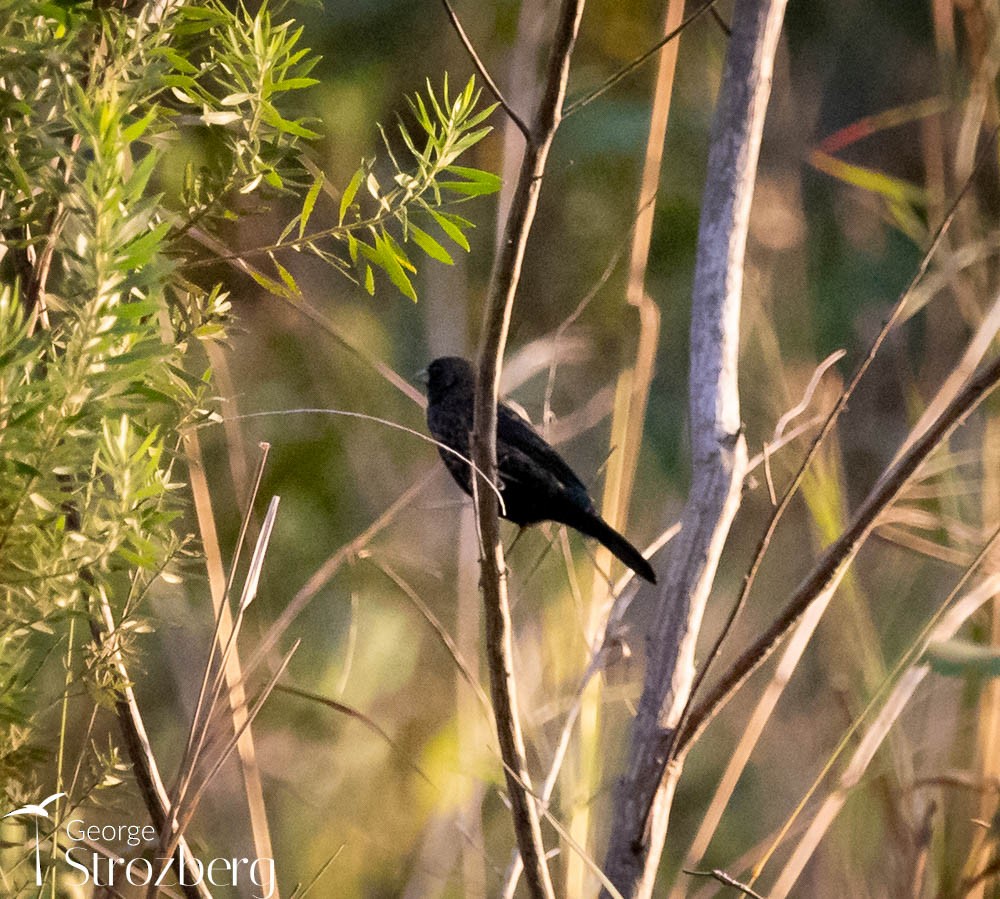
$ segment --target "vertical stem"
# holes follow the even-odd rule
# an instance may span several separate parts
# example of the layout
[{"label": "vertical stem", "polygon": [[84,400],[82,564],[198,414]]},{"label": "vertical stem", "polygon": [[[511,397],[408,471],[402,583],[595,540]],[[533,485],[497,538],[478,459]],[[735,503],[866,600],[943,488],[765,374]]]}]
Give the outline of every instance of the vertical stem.
[{"label": "vertical stem", "polygon": [[[643,434],[645,417],[660,335],[660,309],[646,291],[646,275],[662,167],[664,147],[680,40],[679,34],[659,51],[646,151],[636,203],[637,214],[631,247],[627,287],[627,303],[638,312],[638,339],[630,360],[618,377],[611,427],[610,446],[613,450],[608,461],[601,504],[602,516],[615,528],[624,533]],[[576,764],[577,793],[596,795],[603,775],[600,751],[601,711],[604,702],[602,678],[593,678],[587,688],[581,704]],[[609,577],[612,555],[601,545],[597,550],[586,637],[589,652],[597,651],[606,623],[606,613],[612,601]],[[588,871],[578,853],[566,852],[567,895],[582,895]],[[585,803],[575,806],[569,824],[570,833],[579,844],[588,846],[593,805]],[[668,0],[663,21],[662,36],[673,34],[683,21],[685,0]]]},{"label": "vertical stem", "polygon": [[743,263],[758,155],[773,66],[785,5],[784,0],[737,0],[718,105],[713,124],[693,286],[689,403],[691,421],[693,478],[679,536],[674,545],[655,620],[649,637],[647,670],[625,772],[616,792],[611,838],[604,870],[624,897],[650,897],[667,829],[670,809],[681,761],[666,769],[667,748],[694,681],[694,646],[721,552],[738,505],[746,463],[746,448],[741,433],[737,376]]},{"label": "vertical stem", "polygon": [[[485,308],[479,353],[472,444],[473,460],[492,482],[496,480],[496,412],[501,364],[527,241],[536,210],[548,154],[560,121],[572,53],[583,11],[584,0],[563,0],[549,60],[544,92],[527,142],[505,227],[493,268]],[[474,490],[481,554],[481,587],[483,593],[487,657],[490,673],[492,698],[518,844],[525,867],[525,878],[533,897],[550,897],[554,894],[545,859],[537,808],[530,793],[531,783],[526,764],[524,740],[519,721],[513,666],[512,630],[504,559],[499,529],[497,497],[492,490]]]}]

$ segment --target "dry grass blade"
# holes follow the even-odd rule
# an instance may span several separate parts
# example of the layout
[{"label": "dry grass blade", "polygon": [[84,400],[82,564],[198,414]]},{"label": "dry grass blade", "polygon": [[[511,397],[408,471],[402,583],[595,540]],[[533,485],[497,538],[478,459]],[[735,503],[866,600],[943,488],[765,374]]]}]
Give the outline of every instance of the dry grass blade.
[{"label": "dry grass blade", "polygon": [[438,637],[465,681],[473,691],[485,713],[488,721],[493,722],[492,708],[489,700],[472,669],[463,657],[456,643],[440,621],[411,585],[400,576],[387,564],[370,557],[366,560],[379,570],[399,588],[428,624]]},{"label": "dry grass blade", "polygon": [[[228,601],[245,538],[249,528],[250,514],[266,464],[269,445],[263,444],[248,508],[242,519],[240,532],[230,573],[223,580],[221,556],[211,506],[211,498],[201,461],[200,448],[196,433],[191,433],[186,439],[187,448],[192,461],[191,481],[206,557],[215,610],[215,618],[210,652],[203,671],[199,692],[180,764],[181,774],[174,792],[175,809],[181,804],[197,763],[200,745],[217,696],[216,687],[227,674],[225,664],[235,637],[234,623],[228,605]],[[214,661],[217,647],[224,661],[216,668]],[[235,682],[242,681],[242,675],[237,671],[230,671],[229,675],[235,674]],[[216,679],[211,689],[209,687],[212,670],[216,670]]]},{"label": "dry grass blade", "polygon": [[185,813],[177,832],[182,833],[190,823],[207,788],[218,772],[238,745],[241,738],[255,719],[302,641],[296,641],[282,659],[277,669],[262,690],[260,695],[250,708],[240,727],[229,739],[214,762],[210,765],[206,774],[186,805]]},{"label": "dry grass blade", "polygon": [[907,440],[897,453],[896,459],[923,432],[959,390],[967,379],[986,356],[1000,331],[1000,296],[997,296],[981,321],[960,360],[949,373],[945,381],[921,415],[917,423],[912,429]]},{"label": "dry grass blade", "polygon": [[812,604],[793,631],[770,680],[741,731],[739,740],[732,753],[706,812],[702,817],[697,833],[685,859],[685,867],[692,868],[697,865],[707,850],[746,766],[785,689],[833,595],[831,589]]},{"label": "dry grass blade", "polygon": [[[177,780],[173,791],[172,812],[175,822],[199,762],[200,747],[206,737],[218,694],[213,689],[211,702],[205,707],[206,693],[217,649],[220,655],[217,682],[223,675],[228,688],[228,697],[234,731],[238,734],[237,743],[254,843],[258,858],[274,858],[261,779],[247,709],[242,668],[238,653],[223,648],[234,645],[236,629],[228,603],[228,598],[266,462],[269,446],[263,443],[252,490],[248,497],[230,577],[225,576],[209,491],[201,456],[200,444],[197,431],[191,428],[182,436],[189,463],[191,487],[205,554],[210,588],[215,614],[215,623],[210,652],[203,673],[196,710],[192,718]],[[278,899],[277,885],[269,882],[264,886]],[[172,836],[168,828],[161,833],[161,844]]]},{"label": "dry grass blade", "polygon": [[[224,685],[224,674],[234,651],[242,626],[245,611],[255,597],[260,573],[276,517],[279,498],[275,496],[270,501],[268,511],[256,542],[235,619],[229,631],[229,635],[222,650],[220,659],[216,668],[216,674],[210,690],[203,724],[193,756],[195,763],[191,767],[192,772],[202,752],[209,729],[209,723],[218,707]],[[245,722],[241,716],[234,715],[234,729],[239,730],[243,727]],[[240,689],[242,695],[244,686],[241,681]],[[179,801],[183,802],[183,792]]]},{"label": "dry grass blade", "polygon": [[273,496],[270,501],[268,509],[252,557],[239,607],[240,614],[243,614],[256,597],[259,581],[264,559],[276,518],[279,501],[279,496]]},{"label": "dry grass blade", "polygon": [[[907,706],[916,689],[929,672],[929,668],[919,657],[930,642],[949,640],[977,609],[1000,593],[1000,574],[993,574],[954,602],[946,601],[908,653],[887,680],[886,685],[893,684],[893,688],[859,742],[836,787],[824,801],[781,872],[770,895],[777,899],[787,895],[797,881],[823,836],[829,829],[854,786],[858,783],[885,739],[888,732]],[[843,739],[834,758],[844,749],[865,716],[881,698],[885,691],[879,692]],[[789,820],[790,825],[829,769],[829,764],[823,770]],[[772,847],[755,868],[755,879],[787,832],[783,827]],[[986,556],[984,551],[962,577],[960,585],[964,584]],[[991,549],[1000,535],[998,531],[986,546]],[[960,590],[960,586],[953,591],[953,595]]]},{"label": "dry grass blade", "polygon": [[436,790],[437,786],[433,781],[391,737],[385,730],[372,719],[359,710],[351,706],[316,693],[286,684],[276,684],[275,689],[280,692],[321,704],[339,713],[358,721],[384,741],[423,781]]},{"label": "dry grass blade", "polygon": [[779,641],[795,624],[813,601],[826,592],[835,588],[876,523],[878,515],[894,501],[907,486],[924,459],[947,439],[950,435],[1000,383],[1000,358],[997,358],[971,378],[931,427],[925,431],[898,461],[885,471],[861,505],[842,536],[827,548],[810,573],[795,591],[775,620],[733,664],[725,675],[687,717],[687,726],[678,732],[671,752],[675,755],[683,752],[745,681],[769,656]]},{"label": "dry grass blade", "polygon": [[289,899],[304,899],[336,860],[343,851],[347,844],[344,843],[331,855],[307,884],[301,887],[296,886]]},{"label": "dry grass blade", "polygon": [[257,668],[298,616],[319,592],[336,574],[347,561],[356,557],[371,541],[398,517],[438,474],[437,469],[432,469],[414,483],[402,494],[367,528],[351,541],[337,549],[309,578],[286,605],[278,618],[270,625],[248,663],[250,670]]},{"label": "dry grass blade", "polygon": [[[682,731],[691,713],[694,700],[721,648],[743,610],[778,525],[802,483],[814,459],[890,334],[901,318],[910,296],[922,280],[938,248],[942,243],[957,213],[960,203],[972,186],[973,175],[992,156],[988,151],[993,145],[998,132],[994,131],[981,153],[976,168],[965,181],[938,226],[911,280],[901,293],[888,317],[815,437],[799,467],[776,506],[758,545],[739,594],[718,637],[713,644],[698,672],[687,704],[682,714],[677,733]],[[677,745],[671,749],[671,755],[676,755]]]},{"label": "dry grass blade", "polygon": [[[536,797],[540,802],[540,808],[541,814],[563,840],[581,860],[587,869],[598,881],[603,889],[607,891],[611,899],[623,899],[622,895],[604,873],[599,864],[591,858],[582,845],[574,839],[568,828],[550,813],[540,797]],[[516,884],[516,878],[512,878],[509,872],[505,881],[504,898],[513,897],[513,888]],[[512,863],[512,869],[522,863],[519,855]],[[516,778],[516,774],[508,770],[508,775]],[[526,790],[530,790],[529,785],[521,783]]]},{"label": "dry grass blade", "polygon": [[831,354],[818,365],[814,371],[800,401],[781,416],[775,426],[771,441],[764,444],[763,453],[765,476],[772,505],[777,505],[777,499],[770,467],[771,446],[776,446],[783,436],[787,425],[804,412],[809,406],[816,389],[826,371],[834,364],[846,355],[846,350],[840,349]]}]

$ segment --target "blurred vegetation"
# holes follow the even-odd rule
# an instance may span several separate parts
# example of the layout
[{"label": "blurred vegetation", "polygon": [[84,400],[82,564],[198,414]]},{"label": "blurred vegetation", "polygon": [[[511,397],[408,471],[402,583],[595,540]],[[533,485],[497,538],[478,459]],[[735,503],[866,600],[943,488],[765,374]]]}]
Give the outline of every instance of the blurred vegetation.
[{"label": "blurred vegetation", "polygon": [[[146,821],[121,752],[108,691],[117,681],[91,649],[85,617],[96,596],[108,596],[126,646],[135,692],[167,781],[175,775],[212,639],[213,611],[193,504],[177,429],[197,425],[223,558],[233,557],[249,492],[250,445],[272,444],[259,497],[281,496],[280,514],[239,645],[250,656],[296,593],[339,550],[339,562],[263,664],[301,638],[285,682],[349,705],[361,718],[295,695],[273,693],[253,727],[282,895],[318,876],[313,896],[497,896],[513,843],[491,722],[452,657],[457,651],[482,683],[475,542],[469,510],[425,441],[378,423],[308,410],[358,412],[424,431],[413,375],[437,354],[473,354],[504,192],[484,201],[513,163],[500,111],[488,137],[470,63],[439,5],[376,0],[231,11],[221,4],[174,6],[162,21],[91,5],[2,0],[0,209],[5,247],[0,304],[0,580],[4,602],[0,633],[0,782],[9,805],[39,801],[87,759],[70,800],[92,821]],[[997,11],[988,4],[791,3],[765,134],[747,261],[740,398],[751,452],[758,452],[829,352],[848,352],[821,384],[804,418],[824,410],[914,271],[931,231],[973,167],[975,136],[994,128]],[[723,867],[737,877],[758,859],[899,654],[905,650],[1000,519],[1000,431],[993,397],[897,507],[843,583],[740,781],[700,868]],[[561,451],[598,496],[609,447],[609,387],[635,351],[636,314],[623,300],[628,264],[622,261],[554,347],[560,364],[548,383],[554,336],[629,239],[648,129],[652,68],[645,67],[566,121],[553,150],[515,311],[507,369],[516,399],[559,440]],[[995,859],[1000,697],[989,680],[960,667],[931,675],[813,858],[797,888],[799,895],[993,895],[962,883]],[[733,647],[762,626],[893,456],[995,305],[998,187],[995,159],[981,169],[908,320],[891,338],[777,538]],[[628,536],[644,546],[675,521],[686,491],[687,309],[710,119],[727,37],[707,15],[683,34],[646,285],[663,318]],[[543,778],[592,650],[584,640],[594,573],[588,545],[543,527],[524,534],[509,555],[529,764]],[[607,810],[641,679],[644,624],[655,595],[642,590],[631,605],[619,654],[606,664],[598,746],[602,781],[564,773],[551,811],[564,822],[577,807],[593,809],[590,851],[600,861]],[[681,781],[662,869],[687,894],[707,887],[678,872],[760,685],[755,679],[694,750]],[[476,48],[513,105],[525,116],[544,56],[522,51],[546,14],[504,2],[458,10]],[[588,5],[569,93],[581,96],[656,41],[662,6],[631,2]],[[241,772],[234,760],[216,776],[188,831],[203,857],[253,853]],[[728,546],[706,625],[706,641],[724,616],[770,508],[763,472],[756,470]],[[23,277],[53,240],[55,261],[44,289],[48,324]],[[778,484],[796,467],[809,432],[770,460]],[[1000,621],[987,606],[965,636],[996,642]],[[433,155],[448,130],[465,156]],[[439,195],[406,178],[459,181]],[[377,534],[342,551],[390,509]],[[271,94],[248,90],[269,72]]]}]

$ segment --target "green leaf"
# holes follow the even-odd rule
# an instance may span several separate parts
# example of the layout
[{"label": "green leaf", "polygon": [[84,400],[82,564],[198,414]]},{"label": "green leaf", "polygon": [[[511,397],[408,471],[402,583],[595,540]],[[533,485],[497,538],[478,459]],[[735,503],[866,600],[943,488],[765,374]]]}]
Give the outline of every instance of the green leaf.
[{"label": "green leaf", "polygon": [[249,269],[248,273],[256,283],[272,294],[279,297],[292,299],[295,295],[290,295],[288,289],[282,284],[269,278],[255,269]]},{"label": "green leaf", "polygon": [[278,92],[308,88],[320,83],[318,79],[305,77],[295,77],[280,81],[272,87],[272,91]]},{"label": "green leaf", "polygon": [[359,168],[352,177],[349,183],[345,189],[340,203],[339,218],[339,224],[343,223],[347,211],[354,199],[364,177],[364,172],[363,168]]},{"label": "green leaf", "polygon": [[438,185],[441,190],[448,190],[466,196],[472,197],[486,194],[493,192],[478,182],[464,181],[439,181]]},{"label": "green leaf", "polygon": [[[461,217],[455,216],[451,216],[428,207],[427,211],[450,239],[467,252],[470,252],[470,246],[459,225],[452,221],[452,217],[458,219]],[[463,218],[461,221],[466,222]]]},{"label": "green leaf", "polygon": [[464,127],[471,129],[476,127],[488,118],[495,111],[499,104],[494,103],[464,121]]},{"label": "green leaf", "polygon": [[299,226],[299,238],[302,239],[317,199],[324,183],[324,177],[322,173],[319,173],[306,195],[301,212]]},{"label": "green leaf", "polygon": [[295,296],[301,296],[301,292],[296,283],[293,277],[289,271],[274,259],[272,259],[277,271],[283,282]]},{"label": "green leaf", "polygon": [[377,234],[375,238],[376,248],[379,253],[379,260],[391,281],[403,295],[416,302],[417,296],[412,284],[403,268],[403,262],[412,269],[412,265],[405,256],[398,257],[389,237]]},{"label": "green leaf", "polygon": [[[38,469],[25,462],[17,460],[9,460],[12,467],[20,474],[30,478],[38,478],[42,477],[42,472]],[[13,421],[11,424],[15,424]]]},{"label": "green leaf", "polygon": [[445,169],[450,172],[461,176],[483,187],[483,193],[493,193],[499,191],[502,185],[500,177],[490,172],[468,167],[454,165],[450,165]]},{"label": "green leaf", "polygon": [[321,135],[301,125],[301,120],[289,120],[284,118],[269,104],[264,104],[262,110],[262,119],[270,126],[281,132],[308,139],[317,139]]},{"label": "green leaf", "polygon": [[151,53],[152,57],[161,56],[169,62],[177,71],[192,75],[197,74],[199,70],[182,54],[173,48],[168,46],[162,46],[154,49]]},{"label": "green leaf", "polygon": [[970,642],[966,640],[954,639],[929,644],[923,658],[937,674],[953,677],[962,677],[973,675],[983,678],[992,678],[1000,676],[1000,648]]},{"label": "green leaf", "polygon": [[115,307],[112,313],[116,318],[131,321],[136,321],[147,316],[154,315],[159,312],[161,307],[159,303],[149,300],[137,300],[129,302],[122,303]]},{"label": "green leaf", "polygon": [[122,139],[127,143],[132,143],[145,133],[150,124],[158,117],[158,110],[154,107],[146,116],[127,127],[122,132]]},{"label": "green leaf", "polygon": [[454,265],[454,260],[442,245],[435,240],[426,232],[410,222],[409,229],[409,235],[416,244],[429,256],[438,261],[448,265]]},{"label": "green leaf", "polygon": [[365,269],[366,267],[364,282],[364,286],[369,295],[374,296],[375,289],[374,282],[374,274],[371,265],[366,264]]}]

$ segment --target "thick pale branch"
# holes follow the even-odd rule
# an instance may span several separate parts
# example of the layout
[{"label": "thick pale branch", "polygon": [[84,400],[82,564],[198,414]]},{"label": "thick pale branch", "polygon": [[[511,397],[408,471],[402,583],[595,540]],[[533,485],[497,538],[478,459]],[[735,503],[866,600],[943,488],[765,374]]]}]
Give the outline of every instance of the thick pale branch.
[{"label": "thick pale branch", "polygon": [[721,552],[738,505],[747,459],[740,421],[737,375],[743,261],[757,161],[775,54],[784,10],[784,0],[743,0],[737,3],[718,107],[714,120],[702,212],[692,302],[690,389],[693,477],[680,535],[674,543],[656,618],[649,637],[647,670],[625,773],[616,791],[611,838],[604,870],[624,897],[648,897],[651,893],[666,830],[678,766],[665,779],[667,739],[689,695],[694,674],[694,644]]}]

